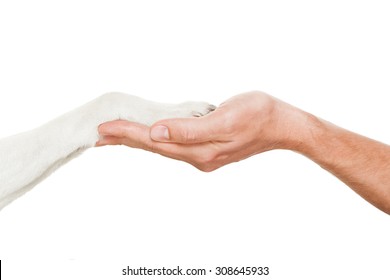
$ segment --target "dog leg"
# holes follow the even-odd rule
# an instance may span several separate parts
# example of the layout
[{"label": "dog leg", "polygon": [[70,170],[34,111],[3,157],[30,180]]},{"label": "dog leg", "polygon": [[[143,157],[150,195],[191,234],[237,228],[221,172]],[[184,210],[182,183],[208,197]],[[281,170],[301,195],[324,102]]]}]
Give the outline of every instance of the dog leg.
[{"label": "dog leg", "polygon": [[158,120],[167,118],[200,116],[212,111],[215,107],[203,102],[188,102],[176,105],[158,103],[144,100],[137,97],[121,93],[108,93],[36,129],[6,138],[0,140],[0,209],[10,202],[26,192],[45,178],[53,171],[79,154],[86,149],[94,146],[98,139],[97,127],[100,123],[118,119],[128,120],[150,125]]}]

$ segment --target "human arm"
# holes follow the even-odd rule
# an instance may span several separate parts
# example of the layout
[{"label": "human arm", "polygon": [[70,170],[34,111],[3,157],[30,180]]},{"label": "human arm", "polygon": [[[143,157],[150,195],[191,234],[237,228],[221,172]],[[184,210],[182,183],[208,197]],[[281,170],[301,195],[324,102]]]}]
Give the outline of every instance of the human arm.
[{"label": "human arm", "polygon": [[312,140],[308,141],[298,149],[296,151],[306,156],[337,177],[362,197],[375,206],[390,215],[390,146],[357,134],[336,126],[333,124],[320,119],[313,119],[314,126]]},{"label": "human arm", "polygon": [[336,176],[369,202],[390,215],[390,147],[386,145],[359,135],[336,126],[264,93],[258,92],[252,92],[235,96],[223,103],[213,112],[200,118],[190,119],[177,119],[163,120],[156,123],[150,128],[139,124],[120,121],[116,121],[104,124],[99,127],[99,132],[103,136],[97,145],[108,145],[123,144],[131,147],[140,148],[161,154],[168,157],[188,162],[203,171],[212,171],[224,165],[241,160],[259,153],[275,149],[288,149],[299,153],[309,158]]}]

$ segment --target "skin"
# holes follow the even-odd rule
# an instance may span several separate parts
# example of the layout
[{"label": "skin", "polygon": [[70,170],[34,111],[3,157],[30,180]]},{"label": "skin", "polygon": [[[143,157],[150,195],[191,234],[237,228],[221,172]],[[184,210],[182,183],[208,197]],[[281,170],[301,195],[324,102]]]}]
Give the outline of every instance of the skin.
[{"label": "skin", "polygon": [[184,161],[189,163],[202,171],[209,172],[227,164],[238,161],[263,152],[275,149],[287,149],[302,154],[333,174],[369,202],[386,213],[390,215],[390,146],[343,129],[262,92],[251,92],[235,96],[223,103],[213,112],[199,118],[162,120],[149,127],[139,124],[120,120],[110,122],[100,125],[99,130],[101,137],[96,146],[113,145],[121,145],[148,150],[171,158]]}]

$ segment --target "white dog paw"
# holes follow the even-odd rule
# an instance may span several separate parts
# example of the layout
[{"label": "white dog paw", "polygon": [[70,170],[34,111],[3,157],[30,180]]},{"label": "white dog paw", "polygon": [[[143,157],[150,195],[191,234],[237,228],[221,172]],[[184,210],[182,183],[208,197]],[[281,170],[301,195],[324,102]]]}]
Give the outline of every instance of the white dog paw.
[{"label": "white dog paw", "polygon": [[205,102],[186,102],[177,105],[176,112],[178,117],[200,117],[208,114],[216,109],[216,106],[210,104]]},{"label": "white dog paw", "polygon": [[93,102],[93,107],[88,109],[90,112],[98,112],[96,120],[98,124],[108,121],[118,119],[122,119],[150,125],[159,120],[170,118],[176,118],[199,117],[207,114],[216,109],[216,107],[205,102],[186,102],[178,104],[168,104],[153,102],[134,96],[122,93],[112,92],[103,95]]}]

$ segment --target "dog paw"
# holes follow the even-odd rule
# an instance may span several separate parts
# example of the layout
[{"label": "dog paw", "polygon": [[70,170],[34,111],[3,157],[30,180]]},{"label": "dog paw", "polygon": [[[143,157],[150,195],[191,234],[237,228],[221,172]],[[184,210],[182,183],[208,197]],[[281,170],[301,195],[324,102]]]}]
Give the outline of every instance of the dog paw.
[{"label": "dog paw", "polygon": [[200,117],[206,115],[211,112],[215,110],[217,107],[215,105],[209,104],[203,109],[205,110],[193,111],[192,112],[192,116],[195,117]]},{"label": "dog paw", "polygon": [[178,117],[200,117],[208,114],[216,109],[216,106],[210,104],[205,102],[187,102],[177,105],[177,111]]},{"label": "dog paw", "polygon": [[215,106],[205,102],[186,102],[179,104],[167,104],[149,101],[138,97],[121,93],[114,92],[110,93],[107,93],[93,101],[90,110],[92,112],[96,112],[97,116],[96,119],[99,124],[107,121],[119,119],[127,120],[140,123],[147,125],[151,125],[157,121],[162,119],[175,118],[200,117],[205,115],[215,110]]}]

